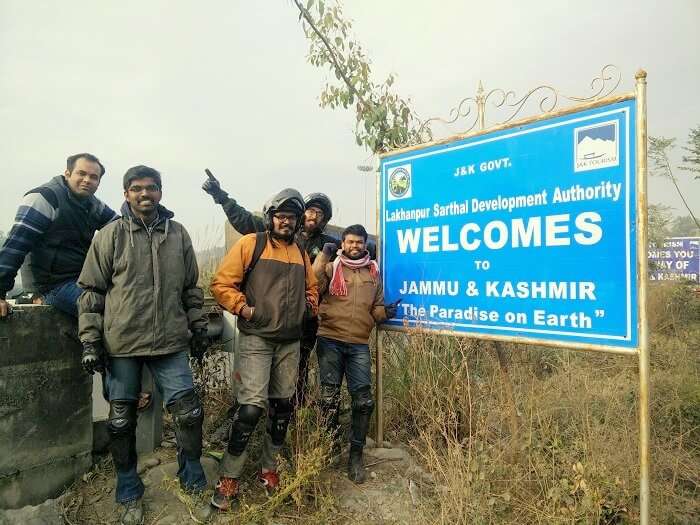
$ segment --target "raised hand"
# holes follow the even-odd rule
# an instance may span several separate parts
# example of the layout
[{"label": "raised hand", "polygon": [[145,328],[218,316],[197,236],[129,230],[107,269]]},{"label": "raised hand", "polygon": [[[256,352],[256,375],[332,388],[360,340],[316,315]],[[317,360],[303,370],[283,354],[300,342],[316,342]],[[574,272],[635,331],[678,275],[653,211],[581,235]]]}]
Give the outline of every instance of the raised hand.
[{"label": "raised hand", "polygon": [[214,201],[218,204],[223,204],[228,198],[228,193],[224,191],[221,187],[220,182],[217,180],[209,169],[204,169],[207,176],[207,180],[203,183],[202,188],[205,192],[213,197]]},{"label": "raised hand", "polygon": [[338,249],[337,245],[335,243],[329,242],[330,243],[325,243],[322,249],[323,254],[330,259],[336,252]]}]

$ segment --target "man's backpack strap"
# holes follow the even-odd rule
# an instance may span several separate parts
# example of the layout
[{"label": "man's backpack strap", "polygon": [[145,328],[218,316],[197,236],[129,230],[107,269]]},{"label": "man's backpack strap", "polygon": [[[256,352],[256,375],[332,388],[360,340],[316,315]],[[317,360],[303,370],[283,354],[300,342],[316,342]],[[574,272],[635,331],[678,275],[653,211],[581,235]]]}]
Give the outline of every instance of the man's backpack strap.
[{"label": "man's backpack strap", "polygon": [[250,263],[245,270],[239,289],[245,293],[245,287],[251,273],[254,269],[264,250],[267,243],[267,232],[256,232],[256,240],[252,258]]},{"label": "man's backpack strap", "polygon": [[302,259],[304,267],[304,274],[306,280],[306,272],[307,268],[306,261],[306,256],[305,258],[306,253],[301,243],[298,240],[294,242],[297,246],[300,252]]}]

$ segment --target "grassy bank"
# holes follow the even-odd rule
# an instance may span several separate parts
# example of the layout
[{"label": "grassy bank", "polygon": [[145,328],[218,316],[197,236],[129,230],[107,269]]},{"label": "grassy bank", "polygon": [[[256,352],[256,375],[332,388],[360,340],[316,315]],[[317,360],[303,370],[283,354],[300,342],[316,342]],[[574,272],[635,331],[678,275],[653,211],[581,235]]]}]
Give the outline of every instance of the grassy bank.
[{"label": "grassy bank", "polygon": [[[390,440],[407,443],[434,479],[427,504],[420,509],[427,523],[625,523],[638,521],[638,381],[637,358],[504,344],[515,405],[518,432],[513,437],[511,427],[513,405],[492,344],[467,339],[445,338],[416,332],[409,335],[384,334],[387,350],[385,372],[385,416]],[[653,286],[650,297],[652,433],[652,523],[687,524],[700,522],[699,477],[700,473],[700,300],[687,286]]]}]

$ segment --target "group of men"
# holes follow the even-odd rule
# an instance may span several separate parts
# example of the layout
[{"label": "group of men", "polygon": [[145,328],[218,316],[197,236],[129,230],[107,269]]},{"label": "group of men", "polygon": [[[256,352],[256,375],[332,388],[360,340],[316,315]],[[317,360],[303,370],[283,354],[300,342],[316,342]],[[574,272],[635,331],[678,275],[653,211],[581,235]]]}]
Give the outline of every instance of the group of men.
[{"label": "group of men", "polygon": [[398,302],[385,305],[377,264],[367,250],[367,233],[361,225],[346,227],[340,242],[322,232],[333,214],[330,198],[317,192],[304,199],[298,191],[286,188],[266,202],[260,219],[237,204],[208,170],[203,188],[224,210],[234,228],[244,235],[223,259],[210,287],[220,306],[236,315],[240,338],[236,366],[236,390],[226,451],[220,465],[220,476],[210,502],[203,499],[207,480],[201,465],[203,408],[194,386],[188,357],[202,358],[208,346],[207,325],[194,250],[187,231],[162,204],[162,177],[156,169],[142,165],[129,168],[123,178],[124,201],[120,216],[94,196],[106,170],[94,154],[82,153],[68,157],[65,173],[26,193],[10,232],[0,251],[0,318],[8,318],[12,311],[6,297],[21,267],[23,288],[33,291],[34,301],[49,304],[78,319],[79,337],[83,346],[82,365],[88,373],[103,372],[109,407],[108,433],[117,478],[116,501],[122,505],[121,524],[143,524],[143,484],[137,472],[135,436],[142,366],[148,366],[176,426],[179,486],[200,501],[192,513],[193,520],[206,523],[216,511],[229,509],[237,497],[248,441],[263,413],[268,415],[259,479],[269,494],[278,488],[277,462],[295,406],[304,402],[310,353],[317,347],[321,386],[320,405],[329,430],[338,444],[340,391],[344,375],[353,402],[348,476],[358,484],[365,480],[362,455],[373,406],[368,338],[375,324],[395,316]]}]

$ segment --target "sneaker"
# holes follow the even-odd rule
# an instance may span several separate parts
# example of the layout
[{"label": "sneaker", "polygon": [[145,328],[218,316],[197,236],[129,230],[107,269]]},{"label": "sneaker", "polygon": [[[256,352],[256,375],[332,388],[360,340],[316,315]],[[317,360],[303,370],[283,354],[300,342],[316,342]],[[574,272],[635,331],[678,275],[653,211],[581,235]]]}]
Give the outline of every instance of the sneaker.
[{"label": "sneaker", "polygon": [[263,472],[261,471],[258,476],[259,480],[262,484],[265,490],[268,497],[272,496],[279,488],[279,474],[275,471],[271,471]]},{"label": "sneaker", "polygon": [[225,477],[220,477],[215,487],[214,493],[211,500],[211,504],[218,509],[224,511],[229,510],[239,494],[239,482],[237,479]]},{"label": "sneaker", "polygon": [[208,523],[211,518],[213,517],[217,510],[212,504],[209,498],[208,499],[203,491],[187,491],[182,488],[178,488],[176,492],[177,498],[186,505],[191,518],[195,523],[202,524]]},{"label": "sneaker", "polygon": [[143,525],[144,521],[144,517],[142,503],[142,498],[129,501],[122,504],[123,509],[120,518],[120,525]]}]

